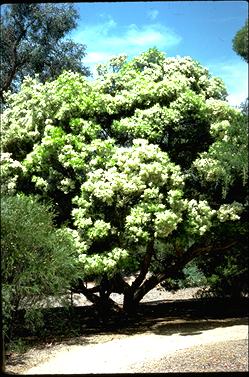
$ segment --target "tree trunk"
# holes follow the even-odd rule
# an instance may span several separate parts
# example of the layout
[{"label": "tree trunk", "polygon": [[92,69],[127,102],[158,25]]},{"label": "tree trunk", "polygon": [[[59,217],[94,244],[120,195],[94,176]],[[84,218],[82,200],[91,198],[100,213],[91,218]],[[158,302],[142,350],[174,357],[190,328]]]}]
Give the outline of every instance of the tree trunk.
[{"label": "tree trunk", "polygon": [[[180,271],[185,267],[188,262],[202,254],[220,251],[228,249],[233,246],[236,242],[231,242],[222,246],[218,245],[212,245],[204,246],[194,245],[186,252],[180,255],[167,266],[163,272],[153,275],[146,279],[153,253],[153,241],[152,239],[148,246],[147,251],[141,264],[140,273],[131,285],[125,282],[121,275],[117,273],[111,280],[104,277],[100,285],[92,288],[87,288],[84,284],[82,280],[79,280],[78,285],[71,291],[77,293],[82,293],[89,300],[96,305],[99,313],[104,313],[104,317],[108,318],[109,313],[114,311],[121,314],[126,313],[133,316],[137,311],[139,303],[145,295],[160,283],[169,278],[175,278]],[[111,292],[124,293],[123,308],[110,298]],[[95,295],[98,291],[100,295]]]},{"label": "tree trunk", "polygon": [[154,288],[160,283],[169,278],[175,278],[180,271],[185,267],[187,263],[204,253],[209,252],[207,253],[215,252],[228,249],[236,244],[236,241],[232,241],[222,246],[215,245],[201,246],[200,247],[197,245],[192,247],[179,258],[172,264],[167,267],[164,272],[153,275],[148,279],[145,280],[142,285],[138,287],[135,291],[133,295],[133,302],[137,305],[148,292]]},{"label": "tree trunk", "polygon": [[[79,279],[77,285],[71,289],[72,294],[73,293],[80,293],[82,294],[90,301],[95,305],[99,314],[103,321],[103,323],[107,317],[108,319],[108,314],[112,312],[112,311],[117,312],[121,312],[122,310],[120,306],[109,297],[111,292],[109,289],[109,287],[105,287],[106,282],[105,278],[104,281],[98,286],[96,286],[92,288],[88,288],[86,287],[81,279]],[[99,295],[96,295],[97,292],[99,292]]]},{"label": "tree trunk", "polygon": [[154,251],[154,235],[152,235],[150,240],[147,245],[146,252],[141,263],[140,268],[140,272],[136,278],[131,285],[127,284],[125,285],[124,289],[124,293],[123,310],[127,313],[132,314],[136,312],[140,300],[137,300],[135,294],[136,292],[143,283],[146,278],[147,273],[148,273]]},{"label": "tree trunk", "polygon": [[134,294],[134,290],[131,286],[130,288],[126,289],[124,293],[123,307],[123,311],[128,314],[132,315],[133,314],[137,311],[138,304],[139,303],[135,301]]}]

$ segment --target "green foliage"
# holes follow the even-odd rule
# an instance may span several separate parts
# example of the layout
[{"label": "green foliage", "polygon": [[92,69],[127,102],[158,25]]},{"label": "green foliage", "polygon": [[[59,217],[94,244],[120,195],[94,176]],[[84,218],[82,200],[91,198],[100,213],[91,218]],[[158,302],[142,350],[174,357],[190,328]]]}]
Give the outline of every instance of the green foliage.
[{"label": "green foliage", "polygon": [[247,119],[246,117],[248,117],[249,113],[248,109],[249,103],[249,99],[247,96],[247,99],[243,102],[241,103],[240,108],[243,114],[245,115],[245,119]]},{"label": "green foliage", "polygon": [[78,15],[76,10],[73,5],[39,4],[22,3],[22,4],[5,5],[3,13],[1,17],[1,46],[0,50],[1,56],[1,99],[3,99],[3,93],[9,89],[13,90],[18,88],[24,77],[28,75],[32,77],[36,74],[39,74],[39,78],[43,82],[49,79],[54,79],[61,74],[63,70],[71,70],[85,74],[89,74],[89,71],[82,65],[82,59],[85,55],[85,46],[81,44],[77,44],[70,40],[65,38],[68,33],[77,26],[77,22]]},{"label": "green foliage", "polygon": [[237,247],[233,247],[228,253],[215,255],[212,259],[207,255],[204,262],[204,260],[198,262],[199,267],[206,278],[205,286],[208,287],[203,290],[203,295],[207,295],[223,297],[227,296],[238,297],[242,295],[248,294],[248,248],[246,244],[247,239],[239,242]]},{"label": "green foliage", "polygon": [[173,279],[168,279],[161,285],[167,290],[169,290],[174,292],[180,289],[190,288],[195,287],[199,287],[200,291],[205,289],[207,285],[207,279],[204,274],[204,273],[201,269],[197,264],[195,260],[193,260],[186,264],[186,265],[183,269],[181,274],[177,278]]},{"label": "green foliage", "polygon": [[77,73],[65,72],[54,81],[42,84],[34,79],[25,79],[20,92],[9,96],[7,108],[3,114],[2,143],[4,173],[2,179],[5,192],[38,193],[45,201],[51,200],[58,213],[57,225],[65,224],[73,237],[77,253],[76,261],[84,279],[106,276],[110,279],[118,275],[140,271],[145,276],[149,269],[157,278],[171,268],[176,275],[181,272],[185,265],[203,251],[226,245],[236,234],[221,232],[229,223],[232,230],[247,210],[247,129],[245,122],[245,115],[229,106],[225,99],[226,91],[221,80],[210,76],[208,71],[189,57],[168,58],[156,49],[151,49],[128,62],[125,56],[114,58],[105,66],[98,67],[99,77],[94,81],[89,81]]},{"label": "green foliage", "polygon": [[207,284],[207,280],[202,271],[200,271],[196,265],[195,261],[191,261],[191,262],[187,264],[185,268],[183,270],[184,277],[183,281],[180,281],[180,287],[200,287]]},{"label": "green foliage", "polygon": [[210,131],[215,139],[214,143],[210,146],[208,151],[200,154],[193,164],[194,167],[206,182],[221,183],[224,198],[236,180],[240,181],[244,187],[246,185],[248,177],[248,128],[247,119],[240,114],[237,114],[237,116],[233,118],[233,122],[219,119],[218,122],[211,125]]},{"label": "green foliage", "polygon": [[247,19],[244,26],[237,32],[232,42],[233,44],[233,49],[237,54],[241,56],[241,58],[245,60],[248,64],[249,55],[248,54],[248,19]]},{"label": "green foliage", "polygon": [[45,300],[51,295],[61,301],[61,296],[69,288],[76,274],[75,255],[76,251],[70,234],[64,229],[55,229],[53,221],[54,216],[52,211],[51,206],[39,203],[38,199],[32,196],[17,195],[15,196],[3,196],[1,200],[1,241],[2,293],[4,324],[4,329],[7,336],[10,336],[11,324],[17,310],[24,308],[26,311],[26,321],[27,325],[38,325],[41,321],[40,313],[37,309],[36,305]]}]

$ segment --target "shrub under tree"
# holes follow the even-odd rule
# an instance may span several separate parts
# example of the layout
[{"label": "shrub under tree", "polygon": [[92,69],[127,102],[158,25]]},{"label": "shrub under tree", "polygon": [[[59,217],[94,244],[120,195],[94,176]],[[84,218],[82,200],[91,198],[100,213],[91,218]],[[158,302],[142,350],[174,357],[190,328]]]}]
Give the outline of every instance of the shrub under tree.
[{"label": "shrub under tree", "polygon": [[51,206],[47,204],[41,204],[36,197],[19,194],[15,196],[3,196],[1,200],[1,279],[3,311],[3,317],[4,333],[7,341],[11,341],[11,334],[13,327],[13,322],[17,313],[21,309],[25,310],[25,319],[26,325],[35,327],[41,319],[39,308],[52,297],[60,303],[64,294],[68,294],[68,290],[75,278],[76,267],[75,260],[76,253],[72,239],[66,229],[56,229],[54,225],[54,215]]}]

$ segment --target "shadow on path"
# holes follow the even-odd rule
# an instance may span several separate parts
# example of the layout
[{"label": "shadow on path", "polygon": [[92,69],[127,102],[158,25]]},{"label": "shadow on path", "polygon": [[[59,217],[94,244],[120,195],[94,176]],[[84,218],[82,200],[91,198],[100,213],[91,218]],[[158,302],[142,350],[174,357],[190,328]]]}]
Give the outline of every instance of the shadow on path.
[{"label": "shadow on path", "polygon": [[33,333],[22,327],[22,312],[17,320],[14,331],[15,336],[20,338],[30,346],[43,347],[43,344],[65,342],[69,344],[87,344],[97,342],[92,335],[100,335],[117,334],[132,335],[144,333],[153,333],[163,335],[170,335],[176,333],[183,335],[195,335],[199,334],[204,330],[227,326],[231,326],[241,324],[248,324],[248,298],[234,300],[228,299],[206,298],[204,299],[193,299],[173,301],[160,301],[144,303],[140,304],[138,311],[133,317],[126,316],[122,316],[115,314],[110,315],[105,323],[100,322],[96,309],[92,306],[88,306],[64,308],[57,307],[43,310],[44,322],[44,326],[39,332]]}]

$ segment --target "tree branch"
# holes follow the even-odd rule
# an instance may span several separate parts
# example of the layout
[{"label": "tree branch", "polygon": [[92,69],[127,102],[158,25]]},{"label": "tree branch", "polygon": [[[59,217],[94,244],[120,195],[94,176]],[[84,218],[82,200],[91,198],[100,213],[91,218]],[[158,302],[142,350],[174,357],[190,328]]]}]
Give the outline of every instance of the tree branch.
[{"label": "tree branch", "polygon": [[9,89],[10,86],[17,71],[18,66],[17,59],[17,48],[20,43],[22,39],[25,35],[27,31],[26,29],[22,28],[21,27],[21,31],[19,35],[12,46],[12,51],[13,63],[11,67],[8,75],[1,89],[1,96],[3,99],[3,92]]},{"label": "tree branch", "polygon": [[78,279],[78,283],[76,287],[72,287],[71,290],[72,293],[76,293],[83,294],[87,299],[93,303],[97,304],[99,303],[100,297],[93,293],[98,292],[97,288],[99,287],[88,288],[87,289],[83,282],[83,280],[79,279]]},{"label": "tree branch", "polygon": [[122,278],[121,274],[116,274],[113,278],[113,292],[121,294],[124,293],[127,288],[130,288],[130,285]]},{"label": "tree branch", "polygon": [[142,263],[141,262],[140,272],[139,274],[132,284],[131,287],[134,291],[139,287],[144,280],[146,276],[149,269],[152,257],[154,253],[154,237],[153,235],[151,239],[148,243],[144,257]]},{"label": "tree branch", "polygon": [[222,246],[209,245],[202,247],[191,247],[187,252],[183,254],[179,262],[169,266],[165,271],[152,276],[147,280],[144,283],[135,293],[134,298],[135,301],[138,302],[152,289],[156,287],[158,284],[167,279],[175,276],[179,271],[183,269],[186,264],[195,258],[206,252],[210,253],[214,251],[216,252],[228,249],[235,245],[238,241],[233,241]]},{"label": "tree branch", "polygon": [[[101,309],[102,307],[103,302],[103,298],[101,296],[97,296],[94,292],[98,292],[100,286],[97,286],[92,288],[88,288],[84,285],[83,280],[79,279],[77,287],[72,289],[71,290],[72,293],[81,293],[90,301],[94,304]],[[105,297],[105,302],[111,307],[118,311],[121,311],[121,307],[114,301],[109,297]]]}]

